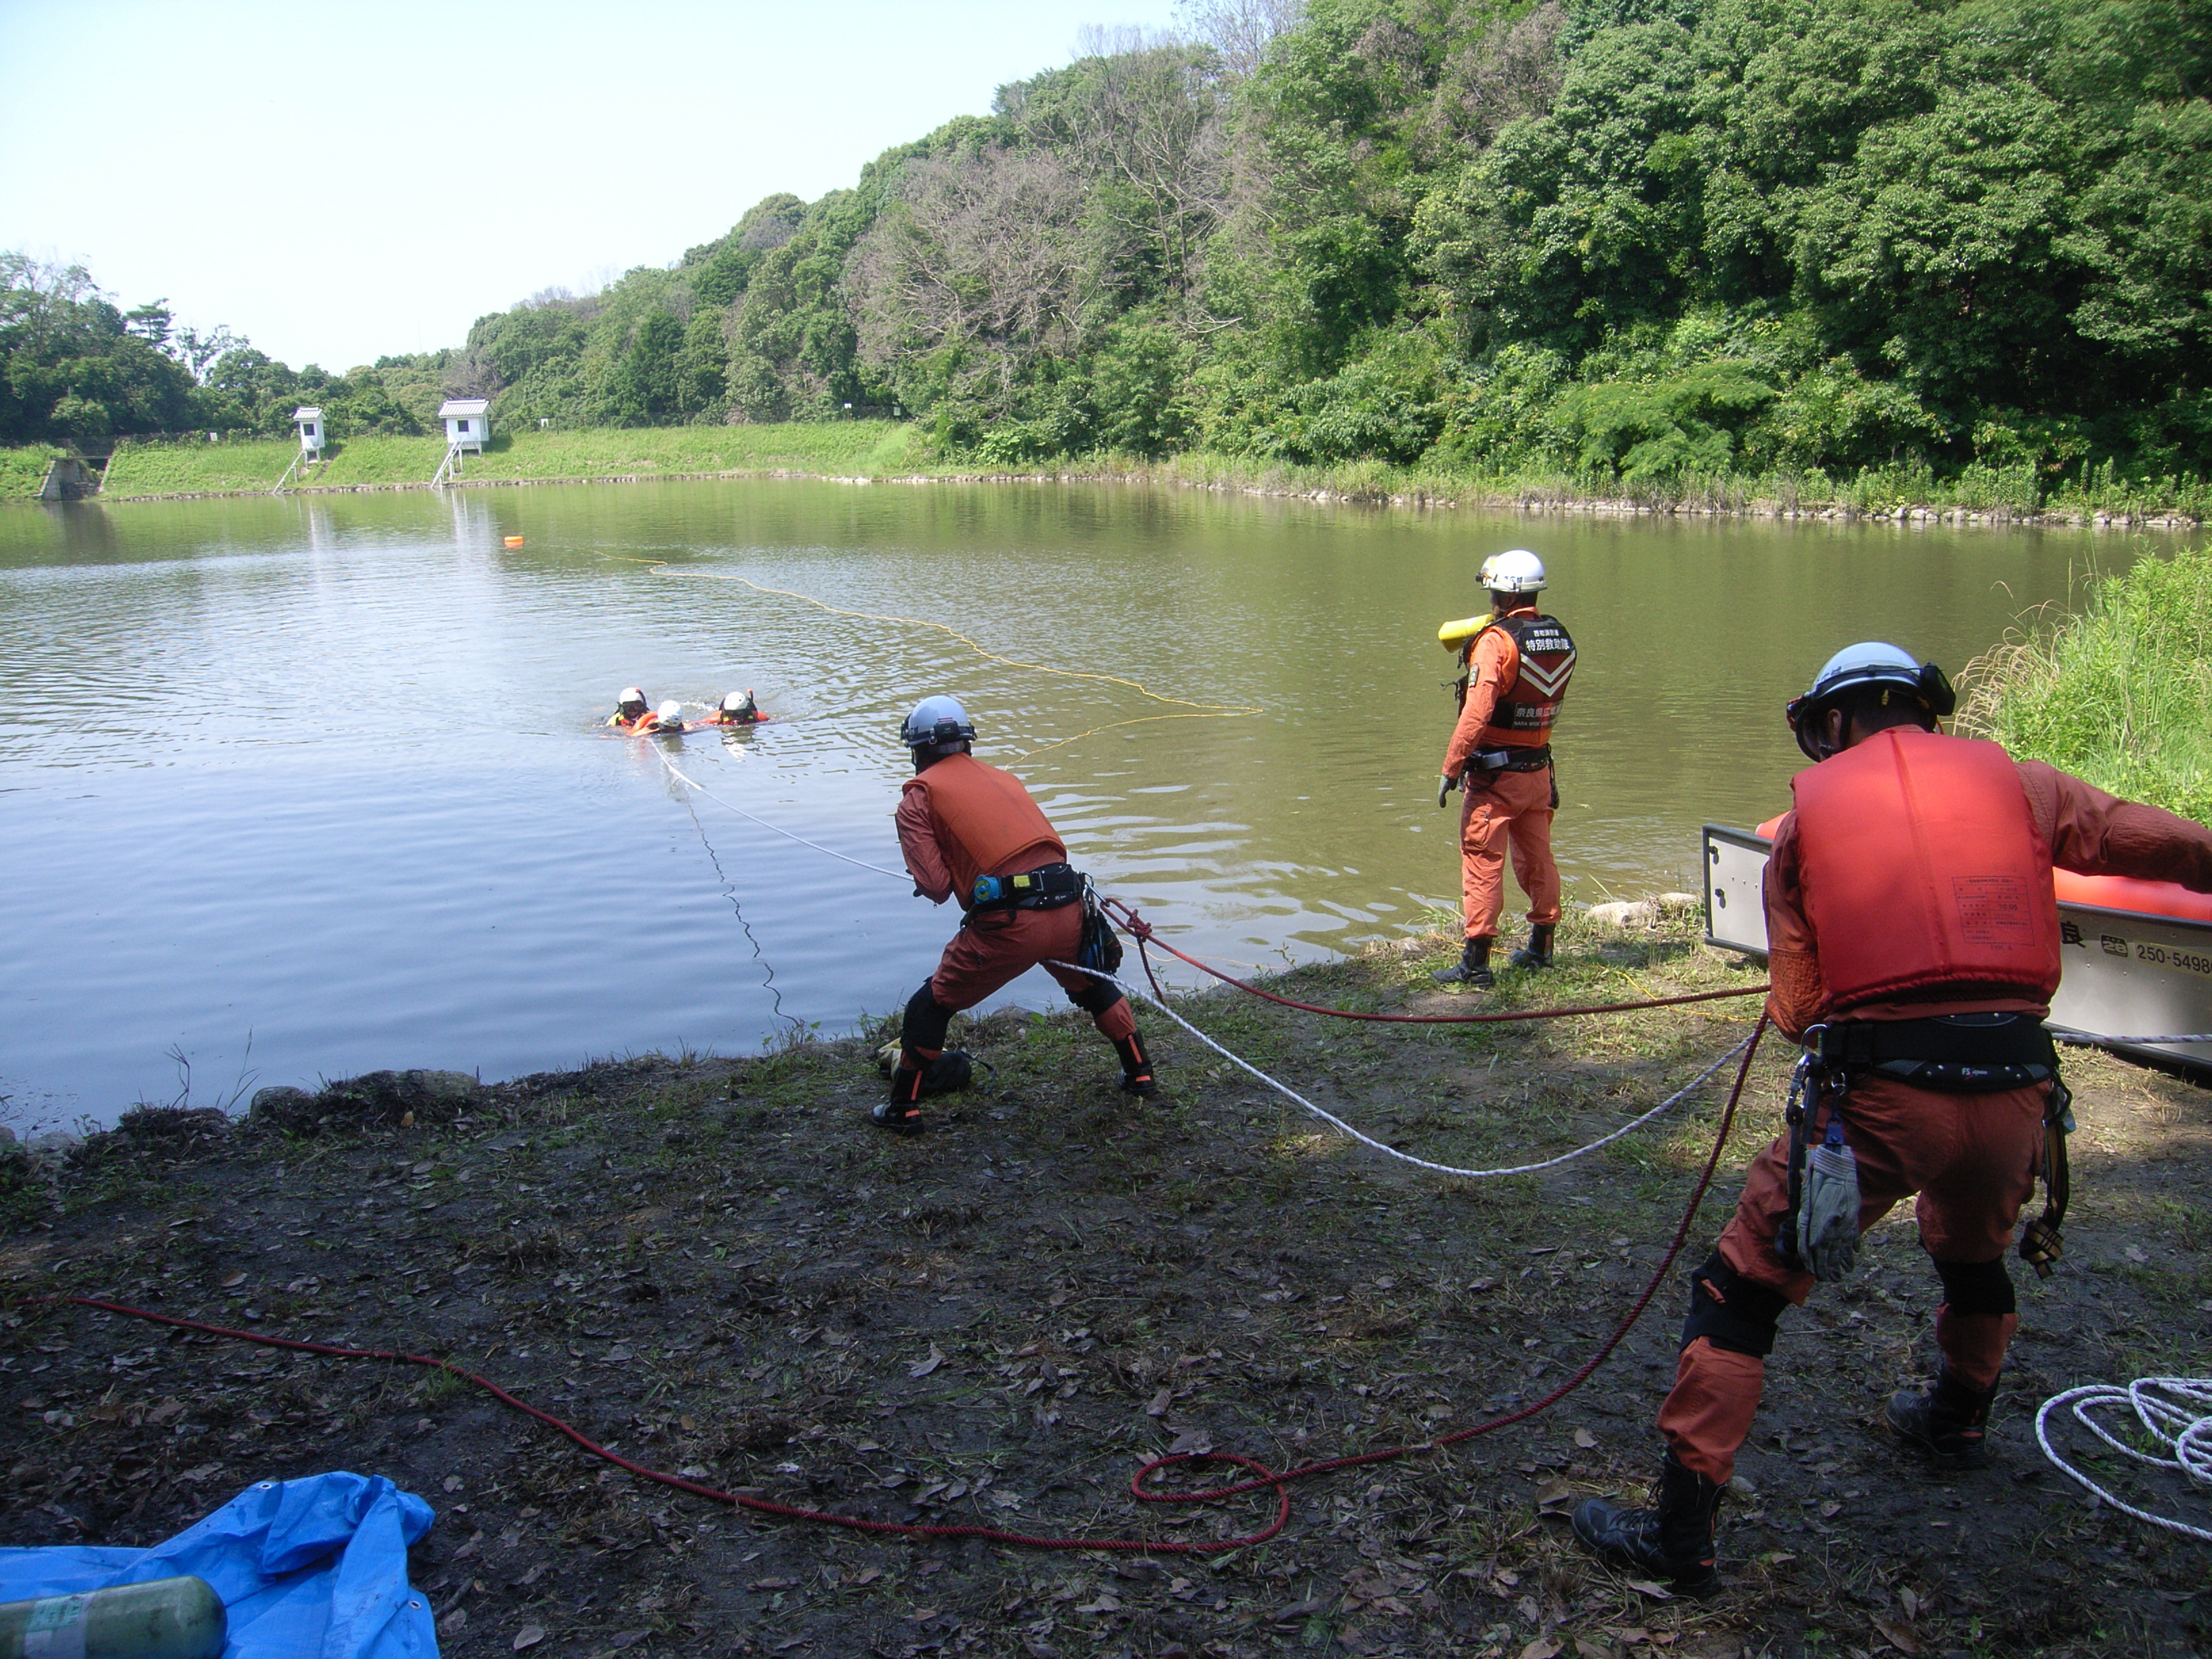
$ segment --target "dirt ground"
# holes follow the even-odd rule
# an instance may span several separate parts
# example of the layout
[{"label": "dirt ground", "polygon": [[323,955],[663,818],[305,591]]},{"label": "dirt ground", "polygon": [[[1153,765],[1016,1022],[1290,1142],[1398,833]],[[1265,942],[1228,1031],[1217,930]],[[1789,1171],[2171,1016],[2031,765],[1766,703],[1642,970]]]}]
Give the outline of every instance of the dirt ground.
[{"label": "dirt ground", "polygon": [[[2069,1384],[2203,1370],[2212,1285],[2212,1094],[2102,1055],[2069,1061],[2081,1125],[2066,1263],[2047,1284],[2013,1262],[2023,1316],[1985,1473],[1932,1477],[1896,1450],[1879,1425],[1886,1395],[1929,1371],[1937,1290],[1907,1214],[1875,1229],[1860,1277],[1788,1320],[1721,1536],[1726,1595],[1699,1605],[1641,1590],[1579,1552],[1563,1516],[1577,1495],[1639,1490],[1656,1471],[1655,1409],[1672,1372],[1686,1269],[1711,1248],[1743,1164],[1778,1126],[1787,1048],[1770,1040],[1686,1258],[1620,1351],[1578,1392],[1527,1426],[1293,1488],[1291,1522],[1273,1542],[1223,1555],[1046,1553],[981,1543],[908,1542],[769,1521],[634,1480],[445,1376],[300,1357],[21,1298],[70,1291],[277,1334],[450,1355],[650,1466],[854,1516],[1164,1540],[1235,1536],[1265,1524],[1267,1494],[1217,1506],[1140,1506],[1126,1486],[1142,1458],[1174,1446],[1246,1453],[1273,1468],[1428,1437],[1541,1395],[1593,1352],[1656,1266],[1710,1144],[1726,1075],[1666,1119],[1543,1177],[1438,1178],[1352,1146],[1148,1014],[1164,1094],[1127,1103],[1106,1046],[1066,1018],[1004,1013],[965,1030],[984,1087],[939,1105],[926,1136],[893,1139],[863,1121],[883,1086],[865,1036],[742,1060],[648,1058],[441,1095],[416,1075],[380,1074],[244,1122],[149,1109],[48,1170],[0,1162],[13,1228],[0,1246],[0,1544],[155,1543],[258,1480],[343,1468],[388,1475],[440,1511],[411,1560],[450,1655],[1205,1656],[1379,1654],[1546,1656],[2184,1654],[2212,1650],[2212,1552],[2089,1504],[2034,1448],[2033,1405]],[[1184,1005],[1206,1030],[1379,1138],[1433,1159],[1499,1163],[1562,1152],[1658,1100],[1748,1032],[1757,1000],[1529,1027],[1392,1028],[1324,1021],[1224,994]],[[1686,923],[1627,936],[1569,927],[1558,973],[1505,978],[1493,1003],[1525,1006],[1756,982],[1758,970],[1696,945]],[[1450,945],[1434,938],[1288,977],[1297,994],[1355,1007],[1471,1007],[1428,983]]]}]

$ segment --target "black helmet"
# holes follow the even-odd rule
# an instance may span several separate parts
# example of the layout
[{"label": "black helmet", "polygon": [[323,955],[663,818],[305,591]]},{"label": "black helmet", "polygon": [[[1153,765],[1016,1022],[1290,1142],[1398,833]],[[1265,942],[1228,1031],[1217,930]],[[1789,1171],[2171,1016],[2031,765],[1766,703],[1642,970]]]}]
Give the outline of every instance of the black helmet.
[{"label": "black helmet", "polygon": [[1802,751],[1815,763],[1826,758],[1815,732],[1828,711],[1853,693],[1875,687],[1896,688],[1931,717],[1941,719],[1954,712],[1956,695],[1944,672],[1933,663],[1922,664],[1901,648],[1882,641],[1862,641],[1840,650],[1826,662],[1808,690],[1786,704],[1785,714]]}]

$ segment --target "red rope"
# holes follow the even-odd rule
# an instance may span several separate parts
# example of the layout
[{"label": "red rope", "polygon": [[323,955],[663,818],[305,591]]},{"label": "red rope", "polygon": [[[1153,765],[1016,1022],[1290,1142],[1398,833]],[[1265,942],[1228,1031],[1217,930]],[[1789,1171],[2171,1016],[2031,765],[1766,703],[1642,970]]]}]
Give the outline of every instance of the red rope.
[{"label": "red rope", "polygon": [[[973,1525],[930,1525],[882,1522],[789,1505],[741,1492],[726,1492],[635,1462],[593,1441],[570,1424],[522,1400],[485,1377],[445,1359],[401,1352],[356,1349],[226,1328],[94,1297],[58,1295],[27,1297],[15,1304],[65,1304],[259,1346],[324,1357],[404,1364],[448,1372],[558,1433],[587,1453],[647,1480],[711,1500],[780,1518],[871,1534],[915,1538],[975,1540],[1042,1551],[1098,1551],[1204,1555],[1258,1545],[1277,1536],[1291,1518],[1289,1482],[1445,1447],[1517,1423],[1544,1411],[1580,1386],[1610,1356],[1643,1314],[1679,1255],[1717,1170],[1765,1020],[1762,1016],[1741,1062],[1705,1168],[1664,1259],[1626,1316],[1592,1358],[1559,1388],[1531,1406],[1429,1442],[1324,1461],[1277,1474],[1253,1457],[1223,1452],[1170,1454],[1146,1462],[1132,1476],[1130,1490],[1145,1503],[1188,1503],[1220,1500],[1264,1488],[1274,1492],[1277,1510],[1272,1522],[1259,1532],[1221,1540],[1164,1540],[1034,1536]],[[1146,1486],[1152,1475],[1173,1465],[1200,1462],[1232,1464],[1252,1472],[1252,1479],[1217,1489],[1168,1493]]]},{"label": "red rope", "polygon": [[[1464,1024],[1531,1021],[1644,1010],[1764,994],[1771,988],[1765,983],[1749,987],[1608,1004],[1553,1007],[1530,1011],[1491,1012],[1469,1015],[1418,1015],[1354,1012],[1288,999],[1237,978],[1183,951],[1158,936],[1154,929],[1129,906],[1118,900],[1106,900],[1103,906],[1115,911],[1122,927],[1139,941],[1141,954],[1146,945],[1153,944],[1194,968],[1254,996],[1303,1012],[1346,1019],[1378,1023]],[[1156,993],[1161,990],[1156,977],[1152,978]]]}]

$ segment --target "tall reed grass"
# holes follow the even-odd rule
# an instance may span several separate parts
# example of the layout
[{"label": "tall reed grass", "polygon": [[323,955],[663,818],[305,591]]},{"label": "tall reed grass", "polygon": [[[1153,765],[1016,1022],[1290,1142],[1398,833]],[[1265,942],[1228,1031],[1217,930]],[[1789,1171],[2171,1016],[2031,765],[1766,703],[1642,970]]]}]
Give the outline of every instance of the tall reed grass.
[{"label": "tall reed grass", "polygon": [[2212,547],[2197,544],[2166,559],[2147,556],[2124,574],[2094,580],[2083,612],[2002,644],[1968,666],[1958,729],[2000,740],[2016,757],[2045,761],[2111,792],[2212,823]]}]

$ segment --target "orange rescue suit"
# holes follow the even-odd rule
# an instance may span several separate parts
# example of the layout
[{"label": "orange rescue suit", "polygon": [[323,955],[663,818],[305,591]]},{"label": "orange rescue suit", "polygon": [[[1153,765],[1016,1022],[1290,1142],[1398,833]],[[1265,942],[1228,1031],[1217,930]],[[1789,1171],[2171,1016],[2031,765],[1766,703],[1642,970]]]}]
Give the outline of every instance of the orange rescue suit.
[{"label": "orange rescue suit", "polygon": [[2016,765],[1997,744],[1891,727],[1797,775],[1792,781],[1804,897],[1818,950],[1824,1015],[1840,1015],[1866,1005],[1899,999],[2025,996],[2046,1004],[2061,979],[2060,933],[2051,885],[2051,851],[2038,832]]},{"label": "orange rescue suit", "polygon": [[939,758],[902,786],[907,797],[923,799],[934,823],[936,847],[951,878],[951,894],[966,910],[977,876],[1016,873],[1066,860],[1066,846],[1018,778],[964,753]]}]

